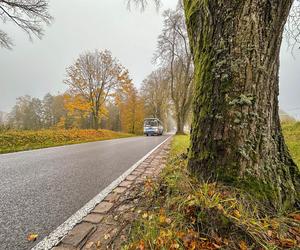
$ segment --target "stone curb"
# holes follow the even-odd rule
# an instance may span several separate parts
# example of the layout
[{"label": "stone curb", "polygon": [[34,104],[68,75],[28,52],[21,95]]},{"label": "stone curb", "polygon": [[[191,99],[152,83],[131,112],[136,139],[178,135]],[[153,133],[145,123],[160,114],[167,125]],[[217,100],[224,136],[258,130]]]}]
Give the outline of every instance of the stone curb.
[{"label": "stone curb", "polygon": [[137,217],[138,195],[140,191],[139,187],[146,185],[145,183],[149,180],[157,177],[165,165],[170,146],[170,140],[168,140],[157,149],[149,156],[111,192],[79,223],[69,232],[53,250],[72,250],[83,249],[87,250],[112,249],[120,249],[122,243],[126,241],[126,229],[132,222]]}]

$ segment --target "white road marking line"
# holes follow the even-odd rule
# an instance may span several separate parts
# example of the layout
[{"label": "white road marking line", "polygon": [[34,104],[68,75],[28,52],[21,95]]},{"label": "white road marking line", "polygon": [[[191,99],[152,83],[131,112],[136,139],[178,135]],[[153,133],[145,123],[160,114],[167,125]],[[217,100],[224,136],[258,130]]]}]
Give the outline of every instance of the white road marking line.
[{"label": "white road marking line", "polygon": [[93,210],[96,205],[97,205],[130,174],[147,158],[157,149],[173,136],[170,136],[149,152],[142,158],[132,166],[125,172],[97,195],[79,210],[68,219],[56,229],[35,246],[31,250],[48,250],[52,248],[58,244],[63,238],[63,237],[67,235],[69,231],[73,229],[75,225],[79,223],[86,216]]}]

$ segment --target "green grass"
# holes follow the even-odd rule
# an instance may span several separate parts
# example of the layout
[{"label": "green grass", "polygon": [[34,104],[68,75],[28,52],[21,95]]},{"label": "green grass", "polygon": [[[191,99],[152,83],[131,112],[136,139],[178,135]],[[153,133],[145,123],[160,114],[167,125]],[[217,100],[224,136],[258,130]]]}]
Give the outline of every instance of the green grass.
[{"label": "green grass", "polygon": [[[294,234],[299,231],[300,223],[298,219],[299,214],[292,214],[287,217],[282,216],[278,217],[263,212],[259,202],[241,190],[219,183],[205,183],[197,181],[187,170],[187,161],[183,155],[187,150],[189,143],[189,136],[174,136],[167,164],[157,182],[147,181],[147,192],[142,193],[143,199],[139,201],[140,215],[131,228],[128,242],[122,248],[126,250],[143,249],[204,249],[287,249],[299,246]],[[152,191],[149,193],[149,183],[152,183]]]},{"label": "green grass", "polygon": [[295,122],[297,123],[283,123],[282,125],[284,136],[290,152],[298,167],[300,167],[300,122]]},{"label": "green grass", "polygon": [[[283,131],[286,143],[287,143],[290,152],[297,165],[300,167],[300,122],[287,122],[282,124]],[[178,135],[172,143],[171,150],[171,156],[174,155],[179,154],[186,150],[188,148],[189,144],[189,136],[185,135]]]},{"label": "green grass", "polygon": [[60,129],[58,130],[50,130],[28,131],[14,131],[10,130],[6,131],[0,131],[0,154],[21,151],[43,148],[73,144],[77,144],[82,143],[112,139],[130,137],[135,135],[124,133],[116,132],[108,130],[81,130],[77,129],[65,130]]},{"label": "green grass", "polygon": [[185,152],[189,145],[189,136],[187,135],[177,135],[172,142],[170,152],[170,156],[178,155]]}]

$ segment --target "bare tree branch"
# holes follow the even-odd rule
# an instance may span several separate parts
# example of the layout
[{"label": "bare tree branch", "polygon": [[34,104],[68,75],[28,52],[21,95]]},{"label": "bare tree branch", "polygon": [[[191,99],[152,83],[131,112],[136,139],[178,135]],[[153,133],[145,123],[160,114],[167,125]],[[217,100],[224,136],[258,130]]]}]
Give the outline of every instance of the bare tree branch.
[{"label": "bare tree branch", "polygon": [[[43,24],[50,24],[52,18],[48,11],[48,0],[0,0],[0,18],[4,24],[9,21],[13,23],[27,33],[30,39],[34,36],[40,38],[44,35]],[[0,30],[0,47],[11,49],[13,45],[12,41],[6,32]]]},{"label": "bare tree branch", "polygon": [[194,67],[188,39],[188,37],[182,5],[178,5],[177,10],[168,10],[164,12],[164,27],[162,32],[158,39],[158,44],[156,52],[154,56],[154,61],[164,68],[165,72],[168,76],[169,87],[169,91],[174,108],[175,117],[177,123],[178,133],[183,133],[183,127],[191,107],[193,84],[193,77]]},{"label": "bare tree branch", "polygon": [[285,27],[285,37],[288,43],[289,47],[293,50],[295,47],[300,45],[300,2],[299,0],[295,2],[290,12],[288,20]]},{"label": "bare tree branch", "polygon": [[12,47],[13,45],[12,41],[8,35],[4,32],[0,30],[0,47],[3,47],[8,49]]},{"label": "bare tree branch", "polygon": [[131,6],[134,5],[135,7],[139,7],[142,11],[148,6],[149,2],[153,2],[157,8],[158,10],[161,5],[161,0],[125,0],[127,1],[127,5],[128,9],[131,9]]}]

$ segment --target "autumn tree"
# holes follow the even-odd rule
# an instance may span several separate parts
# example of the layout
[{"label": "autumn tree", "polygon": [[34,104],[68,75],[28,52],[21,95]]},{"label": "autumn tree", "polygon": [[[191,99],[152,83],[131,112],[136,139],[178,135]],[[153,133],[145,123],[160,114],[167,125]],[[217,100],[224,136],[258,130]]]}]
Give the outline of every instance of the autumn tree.
[{"label": "autumn tree", "polygon": [[7,113],[6,113],[2,111],[0,111],[0,126],[4,126],[7,122]]},{"label": "autumn tree", "polygon": [[85,99],[82,95],[78,94],[73,95],[69,93],[65,93],[63,97],[64,97],[64,106],[66,110],[66,115],[64,120],[64,124],[65,128],[90,128],[93,124],[92,117],[90,117],[91,113],[91,111],[90,113],[91,107],[90,102]]},{"label": "autumn tree", "polygon": [[[220,181],[243,188],[262,200],[268,205],[278,211],[284,211],[296,205],[300,207],[300,171],[291,157],[283,137],[278,111],[279,78],[278,76],[280,51],[284,29],[290,13],[294,0],[243,0],[239,1],[199,0],[183,0],[190,45],[193,56],[195,71],[195,82],[192,129],[188,164],[190,171],[200,179],[210,181]],[[300,14],[296,13],[292,20],[296,20],[293,27],[299,27]],[[133,2],[148,2],[143,0]]]},{"label": "autumn tree", "polygon": [[160,68],[150,74],[143,82],[141,89],[141,93],[144,99],[145,104],[146,116],[154,117],[159,119],[165,123],[170,104],[169,99],[168,75],[166,74],[164,69]]},{"label": "autumn tree", "polygon": [[162,33],[159,37],[157,50],[155,54],[155,60],[165,68],[167,69],[169,85],[169,92],[174,108],[175,118],[177,126],[177,134],[184,134],[184,126],[187,120],[187,118],[190,112],[192,102],[193,80],[193,63],[192,56],[189,45],[183,10],[181,5],[179,5],[176,10],[168,10],[164,12],[164,27]]},{"label": "autumn tree", "polygon": [[81,54],[74,64],[67,68],[67,78],[65,82],[69,87],[69,91],[74,95],[80,95],[90,106],[90,112],[93,118],[93,125],[94,129],[98,129],[99,127],[100,112],[107,99],[113,92],[116,88],[119,82],[119,78],[124,71],[118,61],[112,56],[111,52],[107,51],[99,51],[97,50],[93,52],[88,52]]},{"label": "autumn tree", "polygon": [[285,1],[278,0],[268,1],[209,1],[185,0],[184,5],[192,52],[194,57],[195,71],[194,115],[192,129],[189,165],[190,170],[200,178],[220,180],[243,187],[254,194],[261,197],[278,210],[285,210],[300,201],[300,174],[299,169],[291,158],[282,134],[278,110],[279,76],[279,56],[283,32],[293,1],[289,0]]},{"label": "autumn tree", "polygon": [[64,99],[64,95],[52,95],[49,93],[44,96],[44,97],[42,101],[43,109],[43,127],[46,128],[51,128],[55,126],[60,122],[63,117],[66,117],[67,111],[65,107]]},{"label": "autumn tree", "polygon": [[106,105],[107,109],[107,120],[106,124],[107,124],[106,128],[110,130],[117,131],[121,131],[121,125],[120,110],[118,106],[115,102],[115,100],[109,100]]},{"label": "autumn tree", "polygon": [[9,122],[11,126],[17,129],[31,130],[35,130],[40,129],[43,127],[43,108],[41,100],[37,98],[33,98],[27,95],[17,98],[17,102],[13,108],[9,115]]},{"label": "autumn tree", "polygon": [[134,86],[133,81],[129,78],[128,71],[122,77],[120,86],[115,96],[115,101],[119,109],[119,117],[122,131],[129,133],[136,134],[142,133],[144,117],[144,104],[142,99],[139,95],[137,90]]},{"label": "autumn tree", "polygon": [[8,125],[13,128],[18,129],[31,130],[35,130],[55,127],[58,122],[66,115],[66,109],[65,111],[63,96],[61,95],[54,96],[50,94],[46,94],[42,101],[38,98],[34,98],[28,95],[22,96],[18,98],[16,103],[12,110],[9,114]]},{"label": "autumn tree", "polygon": [[[43,34],[43,24],[49,24],[52,19],[48,11],[48,0],[0,0],[0,18],[4,23],[8,21],[12,22],[28,34],[29,38],[31,39],[33,35],[41,38]],[[8,48],[9,49],[12,47],[13,43],[11,39],[7,33],[0,29],[0,47]]]}]

